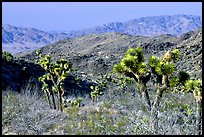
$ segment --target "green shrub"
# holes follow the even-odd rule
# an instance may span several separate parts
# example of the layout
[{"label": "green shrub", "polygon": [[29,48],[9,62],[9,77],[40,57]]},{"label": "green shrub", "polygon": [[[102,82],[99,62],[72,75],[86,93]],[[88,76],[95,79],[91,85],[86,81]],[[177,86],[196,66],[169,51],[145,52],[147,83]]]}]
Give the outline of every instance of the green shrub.
[{"label": "green shrub", "polygon": [[6,60],[8,62],[12,61],[13,60],[13,56],[10,52],[6,51],[2,52],[2,58]]}]

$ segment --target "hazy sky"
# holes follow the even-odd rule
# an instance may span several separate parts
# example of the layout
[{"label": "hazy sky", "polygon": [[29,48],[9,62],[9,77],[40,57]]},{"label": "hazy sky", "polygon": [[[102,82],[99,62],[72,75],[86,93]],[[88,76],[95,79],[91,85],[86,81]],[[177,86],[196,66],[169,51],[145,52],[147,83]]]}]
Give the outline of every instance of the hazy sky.
[{"label": "hazy sky", "polygon": [[59,30],[76,30],[84,28],[88,28],[108,23],[117,21],[121,22],[136,18],[148,16],[167,15],[183,14],[190,15],[197,15],[202,16],[202,2],[2,2],[2,24],[8,24],[13,25],[19,27],[30,27],[46,31]]}]

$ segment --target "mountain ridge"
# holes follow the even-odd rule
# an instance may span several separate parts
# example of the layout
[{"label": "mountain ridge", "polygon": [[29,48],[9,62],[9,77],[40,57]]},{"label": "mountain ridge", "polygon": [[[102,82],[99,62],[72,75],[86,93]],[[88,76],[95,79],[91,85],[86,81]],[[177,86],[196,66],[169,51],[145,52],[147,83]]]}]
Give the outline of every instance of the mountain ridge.
[{"label": "mountain ridge", "polygon": [[2,43],[3,49],[15,54],[15,53],[22,52],[30,50],[34,50],[36,49],[55,42],[63,39],[67,39],[79,37],[86,35],[93,34],[101,34],[109,32],[118,32],[130,35],[137,36],[155,36],[163,34],[170,34],[176,36],[182,35],[182,34],[202,27],[202,21],[200,16],[186,15],[164,15],[160,16],[155,16],[143,17],[126,21],[127,22],[113,22],[94,27],[87,29],[83,29],[74,31],[64,32],[57,33],[47,32],[33,28],[16,27],[6,24],[2,25]]}]

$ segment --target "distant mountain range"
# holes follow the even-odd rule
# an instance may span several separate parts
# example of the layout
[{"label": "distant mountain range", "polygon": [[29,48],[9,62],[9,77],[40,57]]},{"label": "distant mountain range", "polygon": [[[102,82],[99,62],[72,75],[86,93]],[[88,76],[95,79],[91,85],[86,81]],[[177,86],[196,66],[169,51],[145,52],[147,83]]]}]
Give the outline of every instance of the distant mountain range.
[{"label": "distant mountain range", "polygon": [[200,16],[186,15],[173,15],[171,16],[165,15],[161,16],[144,17],[135,19],[124,22],[116,22],[105,24],[101,26],[97,26],[92,28],[73,31],[68,32],[64,33],[60,32],[59,33],[55,32],[47,32],[32,28],[15,27],[7,24],[2,25],[2,44],[3,50],[9,51],[13,54],[30,50],[34,50],[36,49],[63,39],[67,39],[74,38],[90,34],[100,34],[110,32],[118,32],[130,35],[137,36],[155,36],[163,34],[170,34],[175,36],[179,36],[185,33],[202,27],[202,19]]},{"label": "distant mountain range", "polygon": [[67,38],[67,34],[65,33],[50,33],[42,31],[37,29],[31,28],[16,27],[6,24],[2,26],[2,44],[3,50],[5,50],[9,51],[13,53],[16,53],[28,50],[33,50],[35,49],[46,45],[60,40],[63,39]]}]

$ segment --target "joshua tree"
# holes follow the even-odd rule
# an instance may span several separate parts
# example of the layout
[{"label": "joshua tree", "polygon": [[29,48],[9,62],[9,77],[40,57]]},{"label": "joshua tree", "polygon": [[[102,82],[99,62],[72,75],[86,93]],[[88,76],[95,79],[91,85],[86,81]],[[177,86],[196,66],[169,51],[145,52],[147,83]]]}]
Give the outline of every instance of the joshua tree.
[{"label": "joshua tree", "polygon": [[100,86],[90,86],[90,87],[92,90],[92,92],[90,93],[92,100],[94,106],[94,103],[97,103],[98,96],[104,94],[99,90],[102,90],[98,87]]},{"label": "joshua tree", "polygon": [[150,111],[151,107],[150,101],[149,99],[149,95],[147,91],[147,85],[146,85],[149,80],[150,80],[151,74],[147,67],[147,63],[145,62],[144,61],[143,51],[141,47],[136,47],[138,48],[131,48],[126,52],[124,57],[119,64],[115,65],[114,64],[113,71],[116,72],[123,74],[128,77],[132,78],[137,82],[138,82],[140,86],[139,88],[139,92],[145,102],[146,105],[147,103],[147,107]]},{"label": "joshua tree", "polygon": [[[120,73],[128,77],[133,78],[138,83],[139,87],[139,92],[141,95],[151,113],[151,127],[157,131],[158,127],[158,114],[159,106],[163,93],[173,87],[178,91],[182,92],[183,91],[193,92],[194,97],[196,101],[196,115],[197,113],[196,122],[196,128],[197,134],[201,135],[201,122],[202,114],[201,116],[202,102],[202,84],[201,80],[189,80],[190,76],[187,72],[183,71],[177,71],[175,62],[179,60],[180,52],[177,48],[171,51],[167,51],[163,56],[159,57],[153,55],[149,57],[148,62],[149,63],[145,63],[143,55],[142,48],[138,47],[136,48],[132,48],[128,50],[125,54],[124,58],[118,64],[114,66],[113,70],[118,73]],[[156,96],[151,104],[147,90],[147,83],[150,79],[156,87]]]},{"label": "joshua tree", "polygon": [[202,131],[201,127],[202,125],[202,118],[201,120],[202,116],[202,81],[200,80],[189,80],[185,83],[186,91],[189,92],[193,92],[194,97],[196,102],[196,116],[197,114],[196,119],[196,133],[197,135],[201,135]]},{"label": "joshua tree", "polygon": [[176,50],[165,52],[167,53],[163,56],[159,58],[155,56],[150,56],[149,61],[149,65],[151,69],[151,73],[156,77],[156,81],[155,86],[156,84],[157,90],[156,97],[153,104],[151,112],[152,126],[153,129],[157,129],[158,125],[158,121],[157,123],[158,117],[157,119],[158,113],[158,107],[164,91],[167,90],[168,87],[170,87],[169,82],[170,84],[170,79],[169,77],[174,73],[176,69],[176,65],[173,63],[176,62],[178,60],[179,56],[180,53],[178,49],[174,49]]},{"label": "joshua tree", "polygon": [[[173,51],[167,51],[165,55],[160,57],[160,58],[156,56],[150,56],[148,62],[145,62],[144,59],[143,52],[141,47],[136,47],[138,48],[131,48],[126,52],[124,57],[119,64],[115,65],[114,66],[113,70],[116,72],[121,73],[128,77],[134,78],[134,80],[138,83],[139,87],[139,92],[141,95],[146,105],[151,112],[152,126],[153,129],[157,129],[157,114],[160,101],[162,97],[164,91],[169,87],[173,85],[176,86],[181,82],[182,82],[186,81],[188,77],[184,78],[182,74],[179,79],[179,77],[174,78],[174,82],[171,78],[174,73],[176,70],[176,66],[174,63],[178,60],[179,56],[180,53],[178,49],[174,49]],[[156,92],[156,96],[153,102],[153,105],[151,106],[149,95],[147,91],[147,82],[151,80],[153,82],[156,87],[157,91]],[[171,85],[170,83],[171,80]]]},{"label": "joshua tree", "polygon": [[[57,93],[58,95],[58,110],[59,108],[62,112],[63,111],[62,96],[63,98],[64,90],[64,81],[68,75],[72,66],[70,62],[69,64],[66,60],[62,59],[57,60],[55,63],[51,63],[51,57],[48,55],[44,56],[40,54],[40,56],[39,54],[40,60],[38,61],[42,68],[43,67],[45,70],[46,72],[47,73],[38,79],[43,82],[43,86],[42,88],[46,93],[49,104],[51,104],[50,101],[50,93],[51,95],[53,100],[54,110],[56,107],[54,95],[54,93]],[[39,53],[39,52],[40,51],[36,52]]]},{"label": "joshua tree", "polygon": [[52,103],[50,97],[50,93],[52,97],[53,105],[54,109],[56,109],[56,106],[54,94],[52,90],[50,89],[51,85],[50,87],[51,82],[49,74],[46,74],[40,77],[39,78],[39,82],[40,80],[43,84],[42,88],[41,89],[43,90],[49,104],[50,108],[52,108]]}]

